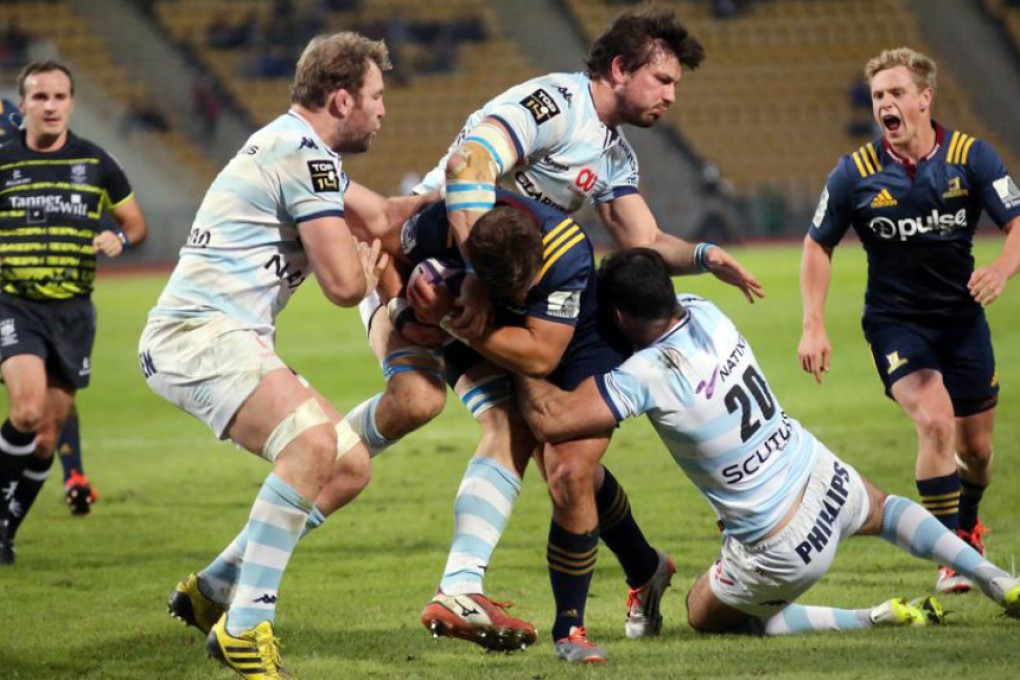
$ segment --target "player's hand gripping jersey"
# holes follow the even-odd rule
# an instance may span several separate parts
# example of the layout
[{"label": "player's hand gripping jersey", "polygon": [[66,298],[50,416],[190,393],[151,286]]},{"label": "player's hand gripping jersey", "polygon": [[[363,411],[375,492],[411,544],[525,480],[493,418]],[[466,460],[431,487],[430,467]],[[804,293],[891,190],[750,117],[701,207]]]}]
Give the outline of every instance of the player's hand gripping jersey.
[{"label": "player's hand gripping jersey", "polygon": [[[639,170],[635,152],[620,130],[608,127],[599,120],[592,100],[589,77],[583,73],[554,73],[527,81],[504,92],[470,115],[448,153],[413,192],[419,194],[444,190],[445,168],[449,154],[468,138],[478,141],[497,159],[497,174],[503,187],[568,213],[577,211],[586,200],[598,205],[638,190]],[[499,121],[507,130],[518,159],[514,167],[502,167],[503,156],[498,143],[474,138],[472,132],[480,122],[489,117]]]},{"label": "player's hand gripping jersey", "polygon": [[759,540],[786,515],[815,466],[818,453],[815,437],[784,412],[768,385],[748,343],[732,323],[712,302],[693,296],[677,296],[687,313],[681,322],[645,349],[640,350],[612,372],[596,377],[598,388],[618,421],[646,414],[675,460],[713,506],[728,534],[745,544]]},{"label": "player's hand gripping jersey", "polygon": [[295,289],[311,273],[308,258],[298,236],[298,225],[311,219],[344,215],[343,193],[350,182],[341,169],[341,158],[319,139],[310,125],[296,113],[288,112],[254,134],[215,179],[200,206],[186,244],[181,249],[179,262],[151,315],[178,318],[224,313],[253,328],[269,329]]},{"label": "player's hand gripping jersey", "polygon": [[1000,227],[1020,214],[1020,193],[995,151],[986,143],[961,132],[936,126],[936,144],[933,150],[914,167],[898,161],[881,137],[842,158],[827,179],[809,234],[821,246],[834,247],[852,225],[859,236],[868,255],[869,272],[864,315],[922,318],[956,318],[977,313],[980,308],[968,291],[967,284],[974,267],[972,240],[983,207]]}]

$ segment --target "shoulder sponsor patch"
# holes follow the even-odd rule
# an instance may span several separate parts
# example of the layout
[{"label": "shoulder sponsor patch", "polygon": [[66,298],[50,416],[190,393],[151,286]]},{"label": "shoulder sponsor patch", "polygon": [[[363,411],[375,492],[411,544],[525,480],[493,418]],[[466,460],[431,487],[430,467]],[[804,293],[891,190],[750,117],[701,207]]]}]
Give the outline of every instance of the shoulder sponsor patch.
[{"label": "shoulder sponsor patch", "polygon": [[582,290],[561,290],[556,291],[549,295],[547,302],[547,314],[552,317],[569,319],[578,318],[580,310],[580,299]]},{"label": "shoulder sponsor patch", "polygon": [[1006,208],[1008,209],[1020,205],[1020,191],[1012,179],[1010,175],[1006,175],[1001,178],[993,181],[993,187]]},{"label": "shoulder sponsor patch", "polygon": [[816,229],[821,227],[823,221],[827,210],[829,197],[828,188],[824,187],[822,192],[812,220],[812,224]]},{"label": "shoulder sponsor patch", "polygon": [[560,114],[560,109],[554,100],[545,90],[540,88],[521,101],[520,103],[529,110],[536,123],[541,124]]},{"label": "shoulder sponsor patch", "polygon": [[312,184],[312,189],[316,192],[336,192],[340,191],[340,183],[335,163],[329,160],[315,160],[307,162]]}]

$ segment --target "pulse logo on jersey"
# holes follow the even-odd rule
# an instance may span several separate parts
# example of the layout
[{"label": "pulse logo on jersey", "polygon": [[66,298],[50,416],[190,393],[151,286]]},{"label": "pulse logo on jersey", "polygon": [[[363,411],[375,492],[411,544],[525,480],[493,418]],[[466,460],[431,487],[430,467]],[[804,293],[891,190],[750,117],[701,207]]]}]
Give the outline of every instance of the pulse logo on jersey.
[{"label": "pulse logo on jersey", "polygon": [[338,192],[340,189],[338,177],[335,164],[329,160],[323,160],[319,161],[308,161],[307,163],[311,177],[313,190],[318,193],[327,192]]},{"label": "pulse logo on jersey", "polygon": [[946,233],[967,227],[967,217],[965,209],[961,209],[955,213],[944,214],[934,210],[923,218],[919,217],[906,218],[895,221],[885,217],[877,217],[871,220],[869,227],[880,238],[890,240],[897,238],[901,241],[905,241],[909,238],[933,232]]},{"label": "pulse logo on jersey", "polygon": [[898,203],[885,187],[874,197],[869,206],[874,209],[877,208],[895,207]]},{"label": "pulse logo on jersey", "polygon": [[545,90],[540,88],[524,99],[520,103],[530,112],[536,123],[541,124],[554,117],[560,113],[560,109],[554,100]]}]

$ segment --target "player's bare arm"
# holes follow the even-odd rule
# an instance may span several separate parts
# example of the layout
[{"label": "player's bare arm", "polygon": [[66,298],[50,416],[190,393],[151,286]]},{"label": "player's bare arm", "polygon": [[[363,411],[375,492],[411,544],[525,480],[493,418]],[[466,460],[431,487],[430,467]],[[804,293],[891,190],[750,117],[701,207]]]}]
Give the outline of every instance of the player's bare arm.
[{"label": "player's bare arm", "polygon": [[[446,169],[447,200],[449,225],[466,261],[470,261],[462,249],[474,223],[495,203],[495,188],[499,175],[499,167],[510,168],[517,162],[516,151],[504,126],[493,118],[487,118],[474,129],[469,137],[449,157]],[[482,281],[469,272],[462,286],[457,302],[461,310],[452,326],[461,337],[477,337],[484,330],[491,305],[489,292]],[[489,148],[493,149],[501,158],[495,159]]]},{"label": "player's bare arm", "polygon": [[144,241],[147,235],[147,228],[140,206],[132,195],[112,210],[112,214],[118,226],[119,231],[102,231],[93,240],[93,247],[98,251],[109,257],[118,257],[126,247],[136,247]]},{"label": "player's bare arm", "polygon": [[977,268],[972,274],[968,283],[968,290],[977,302],[983,306],[988,306],[1000,296],[1004,290],[1007,280],[1014,276],[1020,268],[1020,218],[1015,218],[1002,227],[1006,237],[1002,253],[989,265]]},{"label": "player's bare arm", "polygon": [[612,429],[617,423],[612,412],[600,394],[594,378],[589,378],[582,382],[572,392],[567,392],[546,381],[519,375],[514,377],[519,406],[532,431],[540,441],[554,443],[598,434]]},{"label": "player's bare arm", "polygon": [[648,247],[657,251],[665,260],[672,274],[676,275],[700,273],[707,270],[722,281],[741,289],[748,301],[753,303],[755,299],[764,297],[764,290],[760,282],[723,248],[715,246],[698,250],[698,246],[661,231],[644,199],[639,194],[631,194],[614,199],[599,206],[598,211],[601,221],[619,249],[638,247]]},{"label": "player's bare arm", "polygon": [[358,304],[365,295],[374,288],[389,259],[381,250],[381,243],[376,239],[371,245],[359,250],[357,242],[342,218],[330,216],[305,221],[298,226],[300,236],[321,288],[328,299],[338,306],[349,307]]},{"label": "player's bare arm", "polygon": [[804,238],[800,282],[803,310],[802,334],[798,348],[798,357],[803,370],[812,374],[819,384],[822,380],[822,374],[828,371],[830,367],[832,348],[825,326],[824,317],[825,303],[831,278],[831,260],[833,248],[820,245],[809,235]]}]

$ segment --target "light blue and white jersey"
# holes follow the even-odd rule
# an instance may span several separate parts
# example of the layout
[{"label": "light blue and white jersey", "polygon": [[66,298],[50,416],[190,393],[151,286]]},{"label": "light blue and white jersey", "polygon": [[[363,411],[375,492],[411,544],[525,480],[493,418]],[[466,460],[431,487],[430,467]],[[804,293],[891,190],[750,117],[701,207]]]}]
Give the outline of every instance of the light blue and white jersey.
[{"label": "light blue and white jersey", "polygon": [[782,520],[804,487],[816,462],[815,437],[781,409],[758,365],[750,346],[730,320],[713,303],[695,296],[677,296],[687,313],[683,320],[648,347],[640,350],[615,370],[596,378],[600,391],[618,421],[646,413],[672,457],[713,506],[727,533],[745,544],[759,540]]},{"label": "light blue and white jersey", "polygon": [[310,124],[296,112],[289,111],[255,133],[213,181],[200,206],[180,259],[150,316],[184,318],[224,313],[263,333],[272,333],[276,316],[311,270],[308,257],[299,239],[298,225],[302,222],[326,216],[344,216],[343,194],[349,182],[341,167],[341,158],[318,137]]},{"label": "light blue and white jersey", "polygon": [[555,73],[533,79],[511,88],[471,114],[447,154],[414,190],[417,195],[441,190],[445,187],[445,168],[448,157],[483,119],[491,117],[499,121],[508,130],[519,159],[515,167],[498,169],[501,187],[552,206],[566,213],[576,212],[586,200],[598,205],[638,191],[639,175],[637,156],[621,130],[607,126],[600,121],[594,106],[589,75],[583,73]]}]

